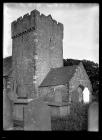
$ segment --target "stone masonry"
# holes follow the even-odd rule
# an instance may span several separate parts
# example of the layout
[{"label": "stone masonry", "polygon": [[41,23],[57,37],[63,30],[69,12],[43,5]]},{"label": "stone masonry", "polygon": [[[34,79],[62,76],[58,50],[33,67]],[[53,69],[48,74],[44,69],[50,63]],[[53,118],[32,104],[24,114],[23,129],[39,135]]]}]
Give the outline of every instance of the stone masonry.
[{"label": "stone masonry", "polygon": [[13,87],[15,87],[15,82],[16,84],[16,93],[18,97],[24,97],[29,98],[36,97],[38,92],[38,87],[45,77],[51,68],[62,67],[63,65],[63,24],[59,23],[56,21],[52,19],[51,15],[47,16],[46,16],[42,14],[40,15],[39,11],[35,10],[31,11],[30,15],[28,14],[24,15],[24,16],[17,19],[17,21],[12,22],[11,26],[12,40],[12,56],[13,62],[12,83]]},{"label": "stone masonry", "polygon": [[[77,100],[77,99],[78,93],[77,95],[79,85],[83,85],[81,86],[86,87],[89,89],[90,93],[92,93],[92,86],[89,78],[84,68],[82,63],[80,63],[76,70],[76,71],[73,76],[69,83],[69,96],[70,100],[78,101]],[[91,94],[90,96],[90,101],[91,99]],[[75,93],[74,95],[72,94]]]}]

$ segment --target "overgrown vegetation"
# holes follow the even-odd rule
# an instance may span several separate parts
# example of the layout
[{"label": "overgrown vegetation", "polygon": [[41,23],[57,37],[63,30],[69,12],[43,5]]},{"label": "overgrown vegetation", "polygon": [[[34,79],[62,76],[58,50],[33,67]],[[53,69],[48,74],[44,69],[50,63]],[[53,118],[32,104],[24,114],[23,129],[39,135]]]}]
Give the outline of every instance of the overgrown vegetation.
[{"label": "overgrown vegetation", "polygon": [[93,91],[92,95],[94,96],[94,100],[98,100],[99,90],[99,65],[98,64],[88,60],[84,60],[80,61],[82,60],[68,59],[63,59],[64,65],[64,66],[68,66],[77,65],[80,63],[78,62],[82,62],[85,68],[90,80],[92,84]]},{"label": "overgrown vegetation", "polygon": [[87,121],[88,105],[86,105],[78,103],[77,104],[75,103],[76,104],[71,104],[71,108],[70,111],[71,109],[70,115],[68,115],[64,117],[52,117],[51,122],[53,132],[54,131],[60,130],[61,131],[65,130],[68,131],[87,131],[87,126],[88,122]]},{"label": "overgrown vegetation", "polygon": [[[87,116],[88,116],[87,112],[88,114],[88,109],[89,105],[87,103],[87,105],[79,103],[72,103],[70,107],[70,112],[71,110],[70,114],[64,117],[56,116],[58,117],[52,117],[51,122],[52,129],[53,131],[60,130],[74,131],[78,131],[82,130],[87,131],[87,126],[88,122],[86,121],[88,121]],[[68,66],[77,65],[81,62],[82,62],[88,75],[90,80],[92,84],[93,91],[92,95],[94,96],[94,100],[98,100],[99,90],[99,68],[98,64],[91,61],[85,60],[79,61],[81,60],[67,59],[62,60],[64,61],[64,66]]]}]

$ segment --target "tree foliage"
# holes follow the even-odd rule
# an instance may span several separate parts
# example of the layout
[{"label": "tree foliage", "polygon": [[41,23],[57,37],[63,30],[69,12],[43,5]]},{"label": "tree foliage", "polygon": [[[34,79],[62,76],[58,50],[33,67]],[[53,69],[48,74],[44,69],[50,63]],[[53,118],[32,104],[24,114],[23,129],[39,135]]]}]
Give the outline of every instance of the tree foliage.
[{"label": "tree foliage", "polygon": [[94,96],[96,100],[98,99],[99,89],[99,65],[98,64],[93,62],[93,61],[86,60],[82,60],[68,59],[63,59],[64,65],[64,66],[68,66],[77,65],[81,62],[82,62],[87,73],[92,84],[93,91],[92,95]]}]

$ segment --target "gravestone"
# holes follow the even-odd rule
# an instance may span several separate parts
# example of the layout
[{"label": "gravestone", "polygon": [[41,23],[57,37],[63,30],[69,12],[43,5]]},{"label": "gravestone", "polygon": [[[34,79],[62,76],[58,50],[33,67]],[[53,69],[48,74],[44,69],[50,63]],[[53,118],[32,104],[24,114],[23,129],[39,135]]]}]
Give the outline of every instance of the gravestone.
[{"label": "gravestone", "polygon": [[[15,101],[14,106],[14,121],[15,121],[17,126],[19,127],[14,129],[17,130],[19,130],[20,127],[22,127],[21,129],[25,131],[46,131],[51,130],[51,117],[50,110],[49,106],[45,103],[43,101],[41,98],[38,98],[34,99],[19,99]],[[19,124],[23,124],[22,126]]]},{"label": "gravestone", "polygon": [[13,119],[12,116],[13,118],[12,114],[13,110],[12,105],[12,103],[9,98],[4,89],[3,94],[3,129],[6,130],[11,130],[13,127]]},{"label": "gravestone", "polygon": [[98,112],[99,114],[98,106],[98,102],[94,101],[96,102],[91,103],[89,107],[88,114],[88,131],[98,131],[98,125],[99,121],[98,123],[99,118],[98,120],[99,115]]},{"label": "gravestone", "polygon": [[29,104],[25,107],[24,112],[25,112],[24,115],[24,130],[35,130],[46,131],[51,130],[51,117],[50,110],[49,106],[45,103],[43,102],[41,98],[37,98],[39,99],[35,99],[29,102]]}]

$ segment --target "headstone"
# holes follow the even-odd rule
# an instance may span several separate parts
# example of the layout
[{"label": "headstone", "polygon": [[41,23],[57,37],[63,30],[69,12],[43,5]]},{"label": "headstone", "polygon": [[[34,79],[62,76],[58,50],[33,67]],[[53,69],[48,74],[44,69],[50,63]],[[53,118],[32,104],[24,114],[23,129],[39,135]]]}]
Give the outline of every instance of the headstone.
[{"label": "headstone", "polygon": [[13,108],[12,103],[9,98],[6,92],[5,91],[4,89],[3,94],[3,129],[6,130],[12,130],[13,124],[13,117],[12,119],[13,115],[12,117]]},{"label": "headstone", "polygon": [[99,113],[98,106],[98,102],[92,102],[94,103],[90,104],[88,112],[88,131],[98,131],[99,130],[98,127]]},{"label": "headstone", "polygon": [[24,130],[28,130],[27,131],[29,130],[32,131],[30,130],[35,131],[35,130],[42,131],[47,131],[51,130],[51,117],[50,110],[49,106],[45,103],[43,102],[41,98],[37,98],[39,99],[35,99],[29,102],[27,106],[25,106],[24,111]]}]

